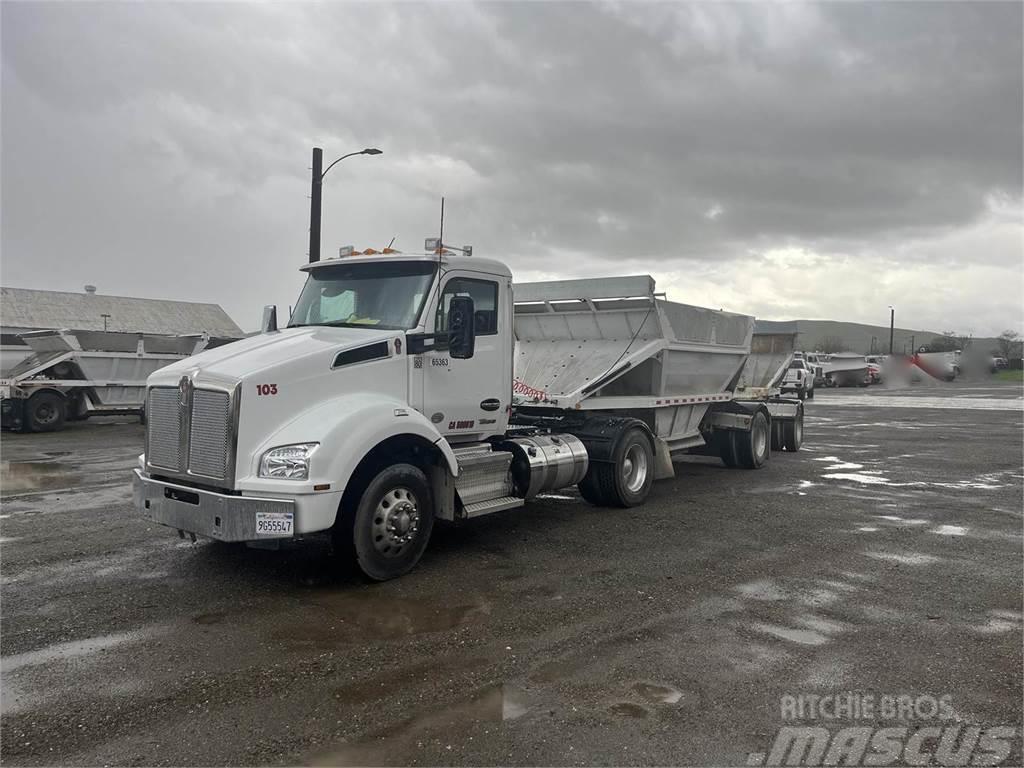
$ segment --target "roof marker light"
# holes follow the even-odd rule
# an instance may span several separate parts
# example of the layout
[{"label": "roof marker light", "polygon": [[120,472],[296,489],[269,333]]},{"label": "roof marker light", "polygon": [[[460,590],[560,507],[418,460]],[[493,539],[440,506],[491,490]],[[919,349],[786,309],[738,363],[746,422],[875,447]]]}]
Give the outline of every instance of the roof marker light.
[{"label": "roof marker light", "polygon": [[354,252],[353,246],[349,245],[347,246],[343,246],[339,248],[338,258],[343,258],[352,256]]},{"label": "roof marker light", "polygon": [[440,246],[440,238],[425,238],[425,251],[429,253],[435,253],[439,250]]}]

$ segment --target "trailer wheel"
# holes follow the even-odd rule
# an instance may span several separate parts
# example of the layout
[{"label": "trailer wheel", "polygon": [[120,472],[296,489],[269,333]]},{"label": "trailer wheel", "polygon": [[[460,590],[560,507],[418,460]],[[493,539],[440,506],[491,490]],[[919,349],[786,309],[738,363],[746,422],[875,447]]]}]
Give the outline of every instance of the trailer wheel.
[{"label": "trailer wheel", "polygon": [[773,419],[771,425],[771,451],[782,451],[784,447],[784,423],[780,420]]},{"label": "trailer wheel", "polygon": [[384,468],[371,480],[360,496],[353,516],[345,515],[348,523],[337,533],[343,536],[348,533],[359,569],[369,578],[376,581],[384,581],[404,575],[416,565],[427,545],[434,521],[433,503],[429,484],[425,475],[418,467],[402,463]]},{"label": "trailer wheel", "polygon": [[745,469],[757,469],[763,466],[768,460],[770,456],[770,426],[768,420],[762,410],[753,415],[749,432],[735,432],[736,450],[739,466]]},{"label": "trailer wheel", "polygon": [[797,390],[797,396],[799,400],[803,401],[806,397],[807,396],[805,390],[801,388]]},{"label": "trailer wheel", "polygon": [[612,462],[594,462],[580,486],[584,486],[588,482],[586,477],[591,477],[600,498],[599,505],[627,508],[642,504],[648,496],[653,483],[654,471],[654,451],[647,434],[640,428],[634,427],[625,432],[615,449]]},{"label": "trailer wheel", "polygon": [[34,394],[27,400],[25,416],[27,425],[32,432],[44,432],[57,431],[63,428],[65,422],[66,408],[65,398],[56,392],[50,391],[41,391]]},{"label": "trailer wheel", "polygon": [[815,391],[813,387],[807,392],[807,399],[813,399],[815,394]]},{"label": "trailer wheel", "polygon": [[795,452],[799,451],[802,444],[804,415],[803,408],[800,408],[797,414],[793,420],[782,422],[782,436],[783,448],[788,452]]}]

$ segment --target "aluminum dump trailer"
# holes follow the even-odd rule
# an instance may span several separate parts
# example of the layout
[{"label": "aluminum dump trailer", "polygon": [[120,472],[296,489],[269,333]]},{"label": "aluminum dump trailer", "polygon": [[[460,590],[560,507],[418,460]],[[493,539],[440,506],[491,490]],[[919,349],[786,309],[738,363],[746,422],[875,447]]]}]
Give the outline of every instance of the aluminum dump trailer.
[{"label": "aluminum dump trailer", "polygon": [[179,336],[122,332],[57,330],[25,333],[20,338],[31,348],[31,354],[15,366],[0,382],[3,426],[28,431],[53,431],[62,428],[66,420],[79,420],[94,415],[143,414],[146,378],[159,368],[208,348],[234,341],[226,338],[212,338],[205,334]]},{"label": "aluminum dump trailer", "polygon": [[779,395],[781,384],[795,355],[796,333],[754,333],[752,339],[750,353],[737,386],[737,392],[746,397],[770,397]]},{"label": "aluminum dump trailer", "polygon": [[[743,439],[759,416],[768,422],[773,445],[785,447],[783,436],[787,429],[799,431],[791,449],[796,451],[802,438],[803,407],[799,401],[782,398],[771,388],[792,358],[792,339],[785,349],[775,350],[772,343],[752,348],[754,317],[671,302],[656,292],[652,276],[637,276],[516,284],[514,314],[516,341],[513,403],[520,421],[556,418],[556,414],[600,412],[612,416],[629,416],[644,421],[658,440],[661,459],[680,452],[720,452],[728,465],[736,461],[732,443]],[[662,460],[660,474],[667,472]]]}]

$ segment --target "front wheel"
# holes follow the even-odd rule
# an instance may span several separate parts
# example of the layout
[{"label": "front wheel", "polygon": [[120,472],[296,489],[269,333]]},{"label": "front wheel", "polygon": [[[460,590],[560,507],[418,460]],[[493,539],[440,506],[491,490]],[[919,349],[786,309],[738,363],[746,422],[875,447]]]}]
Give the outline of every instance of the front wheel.
[{"label": "front wheel", "polygon": [[351,521],[351,540],[358,567],[369,578],[379,582],[399,577],[410,571],[418,562],[429,540],[434,520],[433,504],[429,484],[425,475],[419,468],[409,464],[396,464],[381,470],[369,483],[361,495]]}]

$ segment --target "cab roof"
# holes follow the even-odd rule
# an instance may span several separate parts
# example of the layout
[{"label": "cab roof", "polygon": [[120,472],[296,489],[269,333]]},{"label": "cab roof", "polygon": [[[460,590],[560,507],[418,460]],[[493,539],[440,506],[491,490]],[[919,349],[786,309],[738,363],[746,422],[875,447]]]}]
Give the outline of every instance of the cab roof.
[{"label": "cab roof", "polygon": [[392,254],[356,255],[345,257],[333,257],[305,264],[300,267],[301,271],[311,272],[318,269],[344,264],[398,262],[438,262],[447,269],[473,271],[512,278],[512,274],[508,267],[502,262],[492,259],[448,253],[441,255],[425,253],[394,253]]}]

